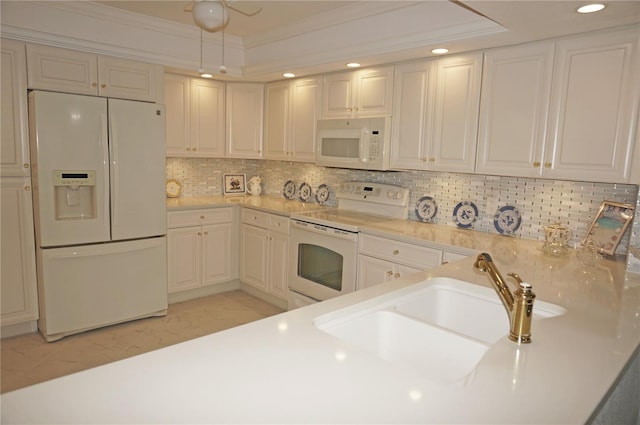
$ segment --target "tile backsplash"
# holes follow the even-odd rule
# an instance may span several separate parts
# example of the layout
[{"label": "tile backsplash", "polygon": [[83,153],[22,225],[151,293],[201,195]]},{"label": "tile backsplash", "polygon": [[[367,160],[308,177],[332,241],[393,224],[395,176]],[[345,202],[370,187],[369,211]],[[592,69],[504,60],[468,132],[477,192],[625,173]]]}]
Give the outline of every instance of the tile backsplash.
[{"label": "tile backsplash", "polygon": [[[514,236],[535,240],[544,240],[544,226],[558,221],[573,231],[573,244],[582,240],[603,200],[636,204],[638,200],[638,185],[582,182],[421,171],[395,171],[381,172],[318,167],[313,164],[279,161],[256,160],[188,158],[167,158],[167,178],[175,178],[183,184],[183,196],[209,196],[222,194],[222,177],[224,173],[245,173],[248,179],[255,175],[261,176],[263,184],[263,194],[282,197],[283,184],[290,179],[298,186],[306,182],[315,190],[321,184],[327,184],[331,191],[327,206],[336,206],[335,190],[341,182],[353,180],[377,182],[407,187],[411,192],[409,219],[416,220],[415,205],[422,196],[430,196],[436,200],[438,211],[433,222],[454,226],[453,213],[455,206],[461,201],[472,201],[478,208],[479,216],[474,225],[475,230],[495,233],[494,216],[498,208],[508,205],[516,206],[522,215],[522,224]],[[626,254],[630,235],[640,233],[640,222],[635,225],[625,236],[618,249],[617,254]]]}]

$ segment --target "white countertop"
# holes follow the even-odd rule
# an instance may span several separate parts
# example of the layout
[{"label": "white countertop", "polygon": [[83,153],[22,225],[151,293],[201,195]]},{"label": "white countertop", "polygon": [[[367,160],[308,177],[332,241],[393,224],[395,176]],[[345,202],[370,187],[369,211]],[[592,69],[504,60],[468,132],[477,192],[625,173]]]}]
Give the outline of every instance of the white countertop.
[{"label": "white countertop", "polygon": [[[537,299],[567,308],[565,315],[533,322],[533,343],[518,345],[504,338],[492,346],[466,380],[447,385],[435,383],[350,345],[317,329],[312,321],[319,316],[437,276],[447,276],[490,287],[487,276],[473,270],[473,257],[395,281],[221,332],[2,395],[2,423],[390,423],[585,423],[640,345],[640,280],[637,275],[625,274],[623,261],[602,260],[597,267],[587,268],[579,264],[572,249],[569,258],[553,259],[542,256],[541,243],[464,231],[477,243],[466,248],[489,251],[503,274],[516,272],[532,285]],[[458,229],[427,229],[432,225],[413,222],[369,229],[375,234],[401,236],[414,241],[417,233],[439,230],[456,234]],[[505,336],[508,329],[505,312]]]}]

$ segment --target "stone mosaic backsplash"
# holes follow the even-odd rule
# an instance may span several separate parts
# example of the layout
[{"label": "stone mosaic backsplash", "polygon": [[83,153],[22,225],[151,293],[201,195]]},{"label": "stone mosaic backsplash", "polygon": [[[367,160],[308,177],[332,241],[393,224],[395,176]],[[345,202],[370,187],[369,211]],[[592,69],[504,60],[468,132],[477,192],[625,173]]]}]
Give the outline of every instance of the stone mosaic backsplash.
[{"label": "stone mosaic backsplash", "polygon": [[[318,167],[313,164],[281,161],[225,159],[187,158],[167,158],[167,178],[174,178],[181,182],[183,187],[182,196],[208,196],[223,194],[222,177],[224,173],[244,173],[249,178],[255,175],[262,177],[263,194],[282,197],[282,191],[285,181],[292,180],[298,186],[306,181],[315,191],[320,184],[327,184],[331,191],[327,206],[336,206],[335,191],[341,182],[353,180],[376,182],[407,187],[411,191],[409,219],[416,220],[415,205],[422,196],[430,196],[435,199],[438,209],[434,222],[454,226],[453,210],[460,201],[472,201],[478,208],[479,216],[474,225],[475,230],[496,233],[494,218],[498,208],[508,205],[516,206],[522,215],[522,224],[513,236],[536,240],[544,240],[544,226],[558,221],[573,231],[573,243],[579,243],[586,233],[603,200],[635,204],[638,200],[638,185],[581,182],[421,171],[390,171],[384,172]],[[626,254],[631,230],[627,232],[618,249],[617,254]],[[633,232],[640,232],[640,223],[633,227]]]}]

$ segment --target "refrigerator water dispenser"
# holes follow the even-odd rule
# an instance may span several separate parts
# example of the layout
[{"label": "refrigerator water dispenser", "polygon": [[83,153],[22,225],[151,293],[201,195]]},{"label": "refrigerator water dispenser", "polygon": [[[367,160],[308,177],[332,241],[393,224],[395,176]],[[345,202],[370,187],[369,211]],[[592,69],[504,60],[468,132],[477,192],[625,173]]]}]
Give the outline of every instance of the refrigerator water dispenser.
[{"label": "refrigerator water dispenser", "polygon": [[57,220],[78,219],[89,219],[96,218],[96,172],[93,170],[80,170],[70,171],[54,170],[54,176],[55,198],[55,214]]}]

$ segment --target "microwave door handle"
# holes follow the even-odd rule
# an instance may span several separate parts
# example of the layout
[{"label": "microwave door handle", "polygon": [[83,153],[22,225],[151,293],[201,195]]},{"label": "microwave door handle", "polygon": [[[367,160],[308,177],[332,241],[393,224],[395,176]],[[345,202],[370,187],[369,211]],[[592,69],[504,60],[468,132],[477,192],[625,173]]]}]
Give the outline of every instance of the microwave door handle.
[{"label": "microwave door handle", "polygon": [[370,147],[370,130],[365,128],[361,129],[360,142],[360,162],[364,163],[368,162],[368,154]]}]

